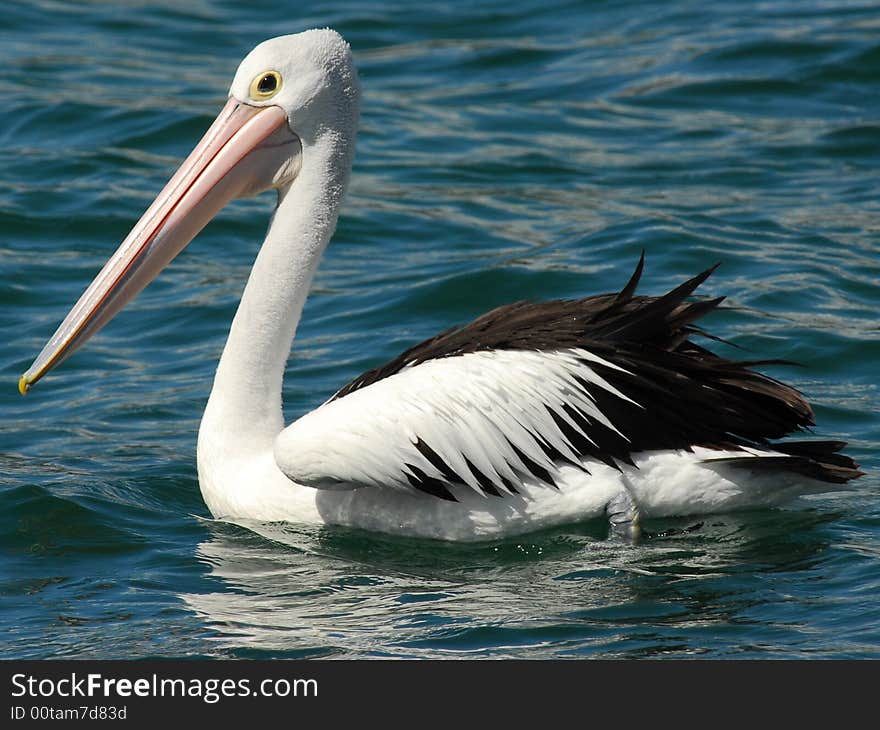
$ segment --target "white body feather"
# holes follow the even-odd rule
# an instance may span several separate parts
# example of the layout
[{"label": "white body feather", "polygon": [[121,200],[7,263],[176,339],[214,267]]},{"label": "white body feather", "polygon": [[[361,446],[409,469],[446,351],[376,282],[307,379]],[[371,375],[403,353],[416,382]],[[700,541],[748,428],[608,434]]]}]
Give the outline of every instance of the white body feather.
[{"label": "white body feather", "polygon": [[[206,503],[217,518],[348,526],[392,534],[460,541],[488,540],[606,516],[607,506],[622,492],[634,500],[643,518],[717,513],[781,505],[810,488],[800,476],[789,474],[756,474],[744,480],[742,471],[726,465],[713,466],[704,459],[743,454],[739,452],[717,452],[697,448],[692,452],[652,452],[635,455],[635,467],[624,466],[620,472],[600,462],[584,461],[591,474],[567,464],[555,471],[557,489],[535,481],[519,483],[520,494],[501,498],[479,496],[471,488],[453,487],[459,502],[445,501],[423,494],[367,487],[344,491],[315,489],[293,483],[276,467],[270,453],[241,464],[224,464],[222,469],[213,470],[200,459],[199,479]],[[830,485],[813,481],[815,491],[826,491]]]},{"label": "white body feather", "polygon": [[[342,525],[389,533],[462,541],[490,539],[605,516],[607,505],[624,492],[636,505],[642,517],[701,514],[777,505],[810,488],[811,483],[793,474],[757,473],[710,460],[745,455],[744,451],[692,450],[634,453],[634,465],[620,464],[619,470],[591,459],[578,460],[583,467],[552,462],[527,438],[527,426],[555,439],[559,449],[570,451],[541,403],[578,395],[570,378],[575,363],[570,353],[478,352],[422,363],[319,407],[283,430],[263,452],[236,459],[206,452],[207,437],[200,438],[199,477],[205,500],[216,517]],[[412,489],[401,466],[408,462],[437,477],[441,474],[413,445],[421,436],[468,482],[449,486],[457,501],[446,501]],[[553,475],[555,486],[511,472],[504,457],[516,461],[508,438]],[[514,478],[518,494],[486,495],[465,465],[465,457],[484,473]],[[827,490],[829,485],[813,481],[814,490]],[[775,453],[754,450],[756,457]],[[609,420],[595,410],[597,421]]]}]

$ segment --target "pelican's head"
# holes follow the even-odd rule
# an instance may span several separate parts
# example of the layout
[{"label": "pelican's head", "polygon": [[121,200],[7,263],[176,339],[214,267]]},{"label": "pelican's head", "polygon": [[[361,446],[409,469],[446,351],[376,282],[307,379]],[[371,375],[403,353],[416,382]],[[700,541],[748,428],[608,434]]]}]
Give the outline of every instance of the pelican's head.
[{"label": "pelican's head", "polygon": [[230,87],[229,96],[255,108],[277,107],[286,113],[289,126],[307,147],[316,143],[321,133],[330,129],[353,136],[358,118],[359,85],[349,46],[339,34],[329,28],[269,39],[255,47],[240,64]]},{"label": "pelican's head", "polygon": [[229,200],[275,188],[283,191],[293,183],[310,158],[310,149],[328,145],[339,148],[334,164],[350,166],[358,114],[359,86],[349,47],[337,32],[325,28],[270,39],[255,47],[241,63],[232,82],[227,103],[203,137],[69,313],[18,384],[22,394],[97,332],[165,267]]}]

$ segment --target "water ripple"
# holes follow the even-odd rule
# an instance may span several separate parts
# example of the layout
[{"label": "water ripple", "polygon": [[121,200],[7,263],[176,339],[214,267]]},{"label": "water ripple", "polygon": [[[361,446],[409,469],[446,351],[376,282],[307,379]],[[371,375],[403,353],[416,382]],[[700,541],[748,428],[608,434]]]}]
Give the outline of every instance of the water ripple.
[{"label": "water ripple", "polygon": [[[880,529],[878,468],[880,218],[877,8],[860,2],[687,3],[532,0],[426,7],[400,2],[306,2],[292,15],[276,3],[66,3],[32,0],[6,7],[0,38],[0,88],[7,103],[0,110],[0,321],[9,335],[0,347],[0,508],[2,627],[7,657],[522,657],[878,657]],[[123,315],[26,400],[14,393],[16,377],[220,108],[237,60],[263,37],[325,24],[338,28],[353,44],[365,94],[354,180],[336,233],[307,304],[284,389],[288,419],[314,407],[344,382],[417,341],[511,299],[577,296],[621,287],[642,250],[648,252],[644,289],[655,293],[720,260],[704,293],[729,297],[711,328],[752,356],[796,360],[803,367],[770,369],[814,400],[821,436],[844,438],[869,473],[852,492],[807,500],[789,509],[652,523],[638,546],[615,542],[598,522],[485,545],[465,546],[386,538],[346,530],[215,523],[200,499],[194,465],[195,436],[218,355],[272,205],[267,198],[234,202]]]}]

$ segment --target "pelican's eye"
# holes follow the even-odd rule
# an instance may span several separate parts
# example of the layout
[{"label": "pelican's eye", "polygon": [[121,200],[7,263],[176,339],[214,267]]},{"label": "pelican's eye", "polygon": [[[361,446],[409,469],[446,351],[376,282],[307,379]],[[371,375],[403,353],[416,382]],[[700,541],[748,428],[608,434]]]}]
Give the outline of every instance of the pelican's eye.
[{"label": "pelican's eye", "polygon": [[280,73],[271,69],[256,76],[251,83],[250,88],[250,95],[253,100],[265,100],[274,96],[280,89],[282,81]]}]

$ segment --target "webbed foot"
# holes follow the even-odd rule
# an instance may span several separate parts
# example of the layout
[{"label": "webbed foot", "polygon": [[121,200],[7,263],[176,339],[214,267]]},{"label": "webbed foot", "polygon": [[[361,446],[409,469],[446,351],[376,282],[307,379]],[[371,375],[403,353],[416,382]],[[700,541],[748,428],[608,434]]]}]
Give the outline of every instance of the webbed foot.
[{"label": "webbed foot", "polygon": [[615,537],[636,543],[641,535],[640,513],[637,505],[627,491],[621,491],[605,506],[610,526],[610,534]]}]

